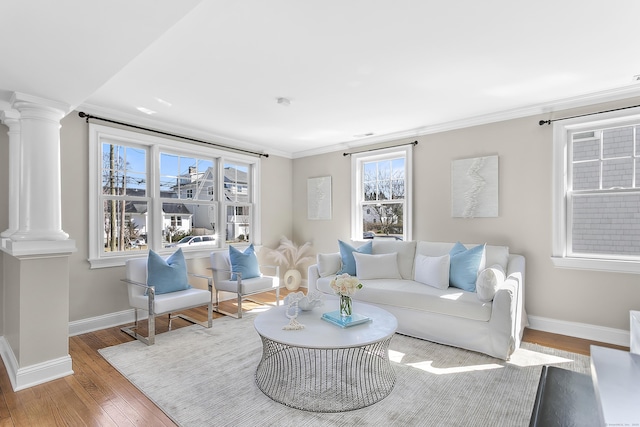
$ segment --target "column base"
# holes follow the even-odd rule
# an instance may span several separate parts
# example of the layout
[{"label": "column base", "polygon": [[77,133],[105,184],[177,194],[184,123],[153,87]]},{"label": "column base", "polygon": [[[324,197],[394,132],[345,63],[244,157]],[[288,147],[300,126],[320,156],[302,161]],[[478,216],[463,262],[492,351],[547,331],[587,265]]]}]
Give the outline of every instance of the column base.
[{"label": "column base", "polygon": [[11,239],[2,239],[2,250],[15,257],[24,257],[53,254],[69,254],[77,251],[75,240],[70,239],[64,240],[42,240],[14,241],[13,238],[14,234]]},{"label": "column base", "polygon": [[16,241],[56,241],[67,240],[69,237],[68,233],[61,230],[36,230],[22,231],[18,230],[10,236],[11,240]]}]

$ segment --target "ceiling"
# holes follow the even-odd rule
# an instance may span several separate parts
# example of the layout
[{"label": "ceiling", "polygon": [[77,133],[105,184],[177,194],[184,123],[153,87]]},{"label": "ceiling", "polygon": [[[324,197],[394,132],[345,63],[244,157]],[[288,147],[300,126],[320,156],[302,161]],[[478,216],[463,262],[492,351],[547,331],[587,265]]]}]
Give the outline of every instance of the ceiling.
[{"label": "ceiling", "polygon": [[[274,154],[293,157],[415,135],[469,120],[486,120],[508,113],[546,111],[572,101],[640,95],[640,85],[633,77],[640,74],[638,49],[640,4],[637,0],[591,1],[576,0],[523,2],[508,0],[467,1],[369,0],[225,0],[121,0],[99,1],[1,0],[3,20],[0,31],[0,107],[6,106],[13,90],[65,103],[72,109]],[[276,102],[280,97],[289,99],[289,106]]]}]

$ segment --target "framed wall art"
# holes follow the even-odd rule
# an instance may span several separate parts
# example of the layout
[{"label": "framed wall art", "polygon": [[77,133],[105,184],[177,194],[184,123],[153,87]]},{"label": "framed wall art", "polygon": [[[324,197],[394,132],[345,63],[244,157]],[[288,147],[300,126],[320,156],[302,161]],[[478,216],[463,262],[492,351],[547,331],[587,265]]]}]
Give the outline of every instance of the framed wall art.
[{"label": "framed wall art", "polygon": [[311,178],[307,180],[308,214],[308,220],[330,220],[332,216],[331,193],[331,176]]},{"label": "framed wall art", "polygon": [[452,203],[452,217],[465,218],[498,217],[498,155],[458,160],[452,161],[451,173],[452,191],[451,197]]}]

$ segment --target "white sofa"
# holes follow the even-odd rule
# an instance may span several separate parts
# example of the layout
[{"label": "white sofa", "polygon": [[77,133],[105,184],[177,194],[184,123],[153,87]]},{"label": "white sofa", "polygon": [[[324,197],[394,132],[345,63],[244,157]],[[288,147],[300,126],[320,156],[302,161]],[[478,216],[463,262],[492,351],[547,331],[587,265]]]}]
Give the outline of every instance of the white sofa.
[{"label": "white sofa", "polygon": [[[485,245],[482,268],[498,264],[504,269],[504,280],[500,281],[492,301],[482,301],[476,292],[466,291],[455,287],[437,288],[414,280],[415,269],[414,264],[417,254],[431,259],[448,254],[455,243],[416,241],[393,241],[373,239],[371,254],[397,254],[398,272],[402,278],[374,278],[360,279],[363,286],[354,296],[354,300],[374,304],[394,314],[398,321],[397,333],[479,352],[505,360],[519,347],[524,328],[528,324],[524,306],[524,292],[525,260],[523,256],[509,253],[508,247]],[[318,263],[310,266],[308,270],[309,290],[317,290],[324,293],[333,294],[330,283],[341,266],[340,252],[328,254],[318,254]],[[464,245],[469,249],[477,245]]]}]

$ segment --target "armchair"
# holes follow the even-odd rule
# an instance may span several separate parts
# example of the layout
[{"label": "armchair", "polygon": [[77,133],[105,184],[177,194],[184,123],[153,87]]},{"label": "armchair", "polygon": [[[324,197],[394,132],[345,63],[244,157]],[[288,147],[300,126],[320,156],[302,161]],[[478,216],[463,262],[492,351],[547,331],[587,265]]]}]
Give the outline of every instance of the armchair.
[{"label": "armchair", "polygon": [[[156,294],[155,286],[147,284],[147,258],[139,258],[126,261],[126,278],[121,280],[128,285],[129,305],[134,308],[135,319],[134,324],[121,328],[122,331],[148,345],[153,345],[155,341],[155,317],[167,313],[169,317],[169,330],[171,327],[172,313],[204,305],[208,305],[208,322],[199,322],[184,314],[176,314],[172,317],[179,317],[192,323],[201,325],[208,328],[212,328],[212,314],[213,310],[212,301],[212,281],[210,277],[188,273],[189,277],[195,277],[206,279],[208,283],[208,290],[193,288],[161,294]],[[138,310],[148,311],[148,336],[146,337],[138,333]]]},{"label": "armchair", "polygon": [[[268,276],[262,275],[258,277],[243,279],[241,271],[232,271],[230,257],[229,253],[225,251],[211,252],[210,258],[212,274],[216,294],[215,311],[236,318],[242,318],[242,301],[247,300],[252,301],[247,296],[272,290],[276,290],[276,305],[279,305],[279,291],[280,287],[279,278],[279,266],[260,266],[266,268],[272,268],[275,272],[275,276]],[[237,295],[237,313],[235,314],[220,310],[219,302],[219,292],[222,291],[234,293]],[[234,273],[236,278],[232,280]]]}]

